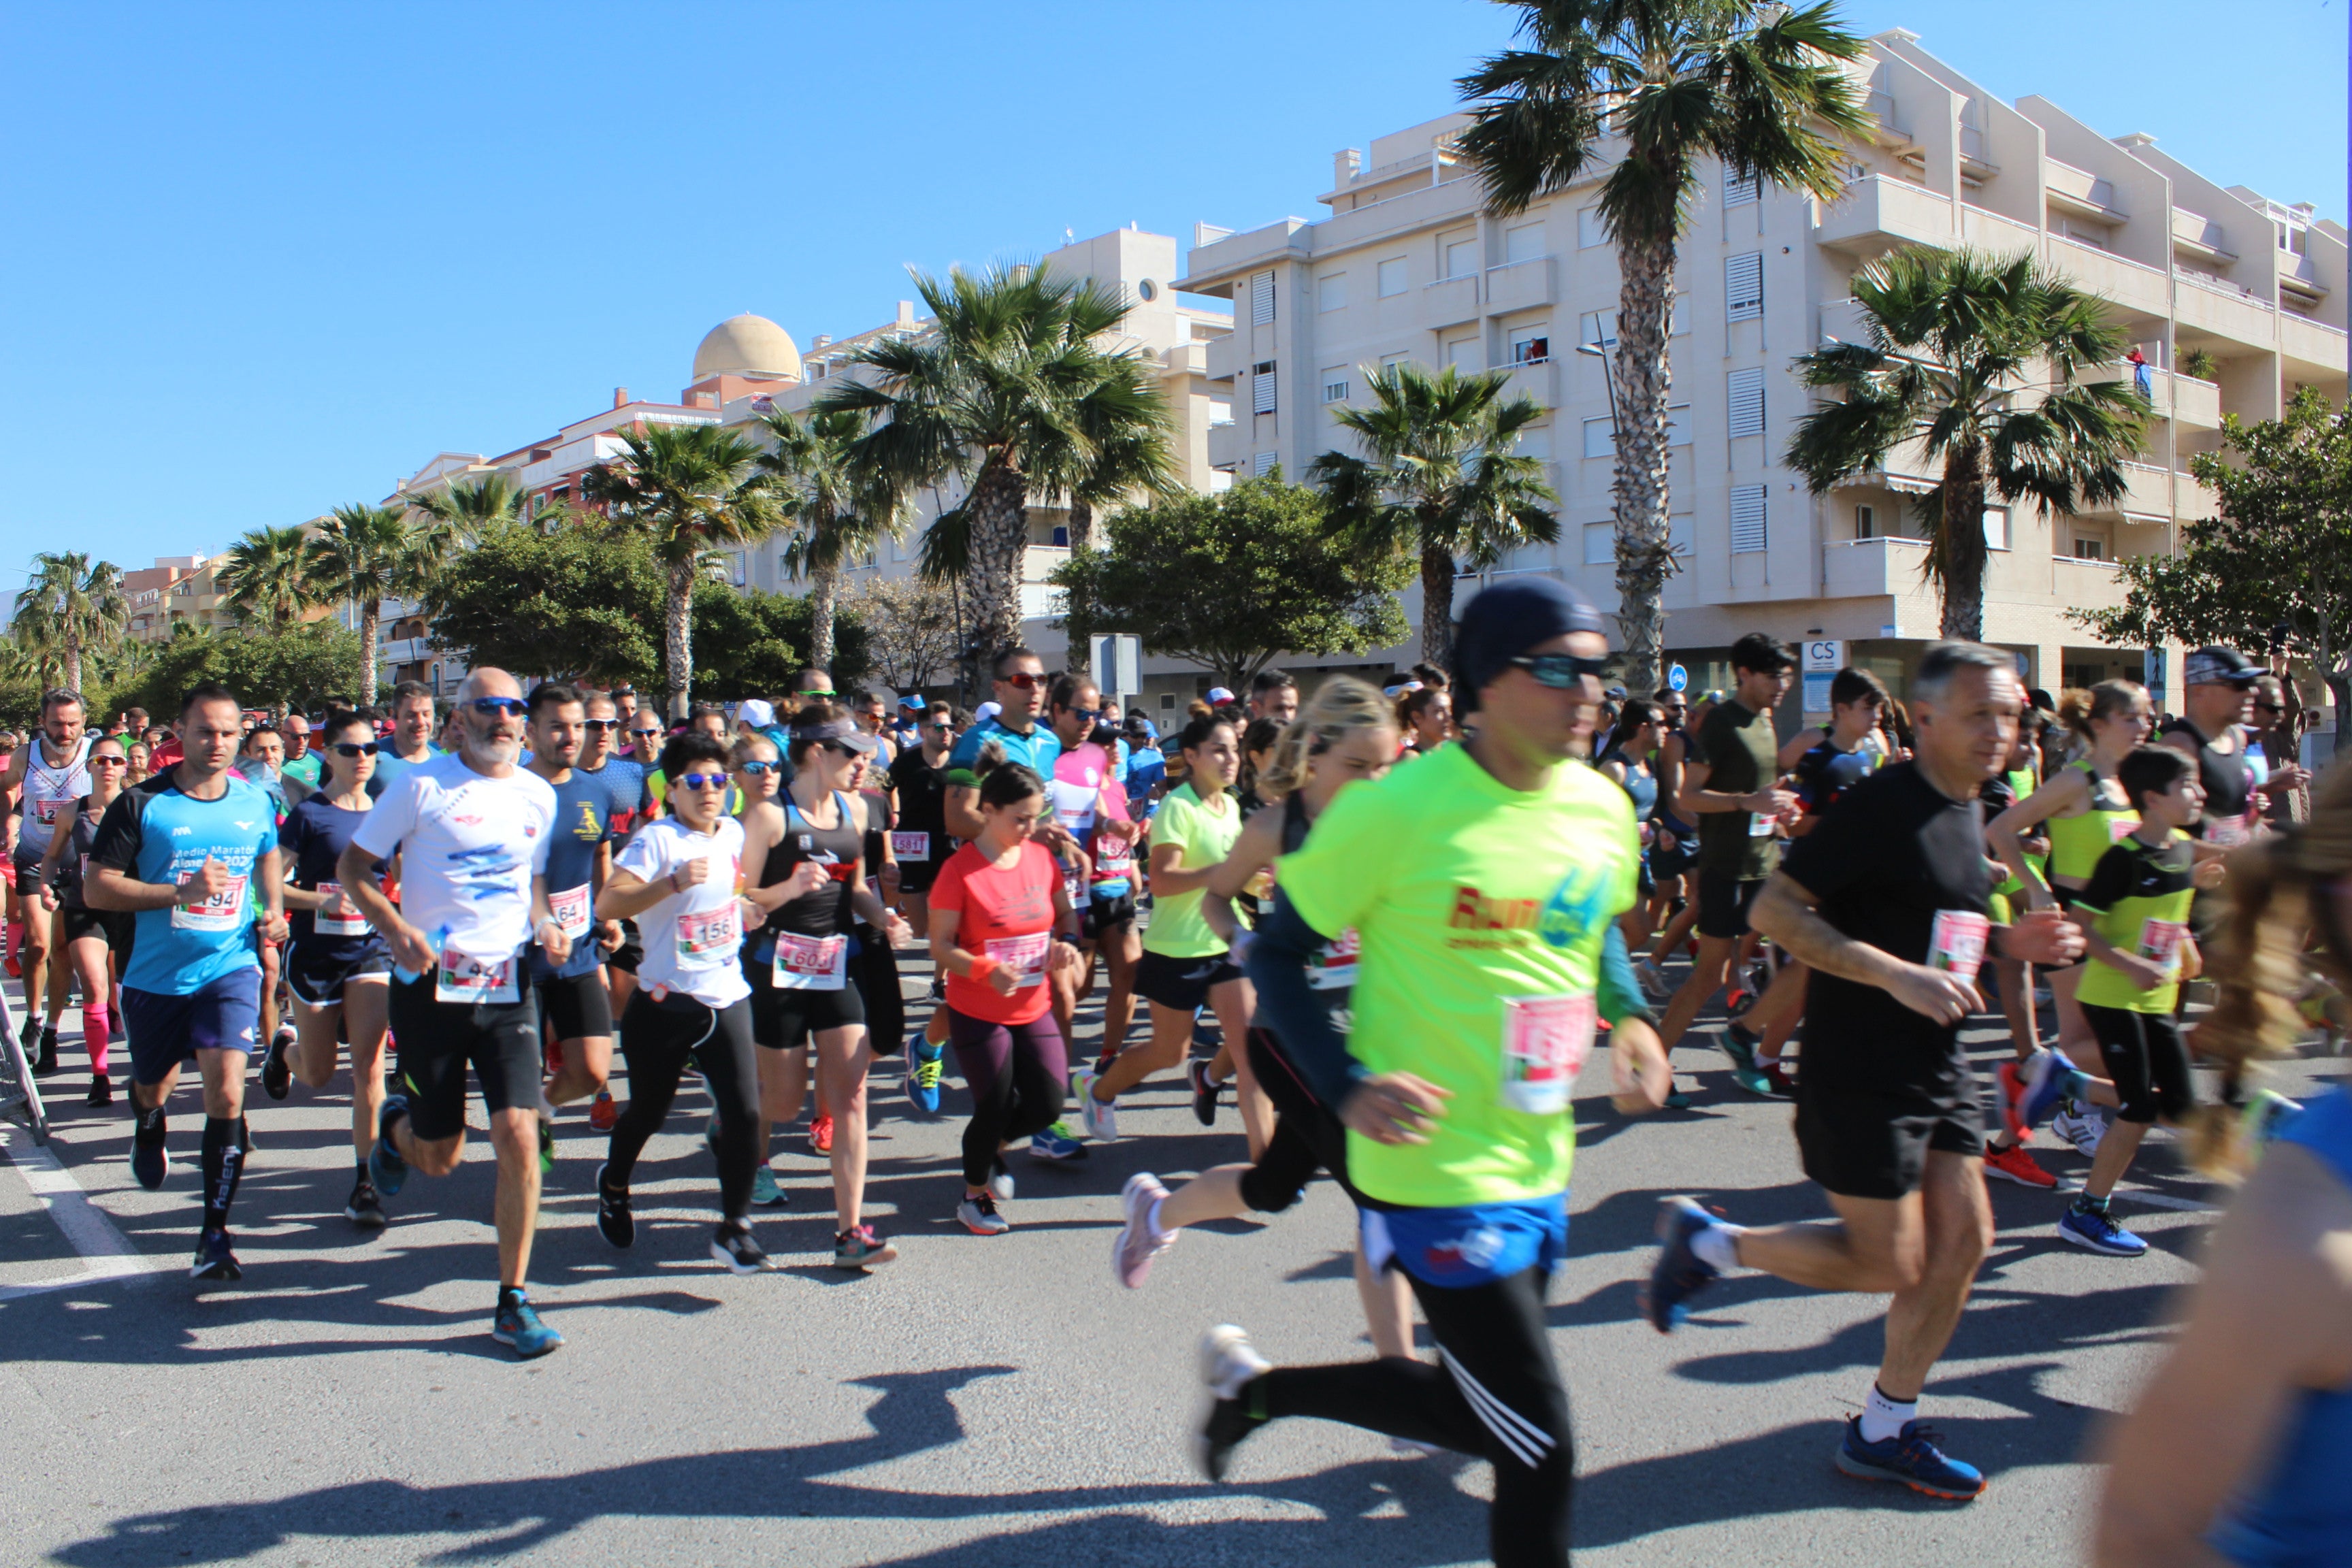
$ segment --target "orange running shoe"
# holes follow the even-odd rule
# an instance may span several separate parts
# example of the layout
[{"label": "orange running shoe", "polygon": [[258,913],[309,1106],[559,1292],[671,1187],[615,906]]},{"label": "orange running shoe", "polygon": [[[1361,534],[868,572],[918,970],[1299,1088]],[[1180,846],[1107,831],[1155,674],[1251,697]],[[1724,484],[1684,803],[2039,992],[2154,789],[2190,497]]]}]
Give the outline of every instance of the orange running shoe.
[{"label": "orange running shoe", "polygon": [[600,1090],[593,1100],[588,1120],[593,1130],[606,1132],[612,1130],[617,1120],[617,1108],[609,1090]]},{"label": "orange running shoe", "polygon": [[1985,1173],[2032,1188],[2053,1191],[2058,1185],[2058,1177],[2041,1167],[2022,1143],[2002,1149],[1988,1145],[1984,1160]]},{"label": "orange running shoe", "polygon": [[809,1135],[811,1146],[814,1152],[825,1155],[831,1154],[834,1139],[834,1119],[828,1112],[820,1115],[811,1122]]}]

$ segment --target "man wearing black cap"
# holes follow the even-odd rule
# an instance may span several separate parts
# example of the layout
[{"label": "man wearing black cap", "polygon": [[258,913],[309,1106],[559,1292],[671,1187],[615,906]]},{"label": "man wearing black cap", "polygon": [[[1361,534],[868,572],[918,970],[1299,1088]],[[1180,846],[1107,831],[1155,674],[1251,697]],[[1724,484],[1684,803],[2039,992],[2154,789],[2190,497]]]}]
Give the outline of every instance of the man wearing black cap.
[{"label": "man wearing black cap", "polygon": [[2158,740],[2196,760],[2205,799],[2205,811],[2191,836],[2223,849],[2247,841],[2255,815],[2252,795],[2255,784],[2247,762],[2244,724],[2251,719],[2260,668],[2229,647],[2210,645],[2189,653],[2185,660],[2186,713],[2162,726]]},{"label": "man wearing black cap", "polygon": [[[1567,1563],[1572,1459],[1567,1401],[1550,1350],[1543,1301],[1549,1278],[1564,1258],[1573,1129],[1569,1093],[1603,1018],[1610,1020],[1614,1100],[1628,1113],[1655,1109],[1672,1085],[1614,918],[1635,900],[1639,841],[1625,793],[1577,761],[1589,752],[1606,644],[1593,609],[1557,580],[1527,576],[1486,589],[1465,606],[1455,644],[1457,701],[1478,720],[1466,741],[1342,792],[1317,821],[1303,848],[1279,862],[1276,897],[1246,958],[1262,1023],[1347,1127],[1349,1176],[1374,1205],[1365,1211],[1365,1257],[1405,1272],[1441,1352],[1440,1364],[1396,1359],[1276,1371],[1232,1325],[1211,1331],[1201,1365],[1215,1399],[1196,1450],[1211,1479],[1222,1478],[1235,1446],[1269,1418],[1312,1415],[1490,1459],[1495,1470],[1491,1552],[1501,1564]],[[1340,1035],[1313,986],[1307,960],[1352,931],[1360,942],[1349,1029]]]}]

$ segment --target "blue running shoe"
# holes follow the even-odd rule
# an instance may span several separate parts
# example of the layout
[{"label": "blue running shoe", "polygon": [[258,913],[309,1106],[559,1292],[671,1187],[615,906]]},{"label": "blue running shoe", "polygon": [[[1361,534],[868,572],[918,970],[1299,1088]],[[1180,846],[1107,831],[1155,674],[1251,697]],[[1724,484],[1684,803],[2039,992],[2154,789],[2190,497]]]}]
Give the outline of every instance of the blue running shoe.
[{"label": "blue running shoe", "polygon": [[2042,1047],[2021,1062],[2003,1063],[1997,1071],[2003,1119],[2011,1135],[2021,1140],[2055,1109],[2064,1095],[2065,1081],[2072,1066],[2053,1048]]},{"label": "blue running shoe", "polygon": [[1720,1047],[1732,1062],[1735,1071],[1745,1088],[1747,1076],[1756,1075],[1756,1053],[1761,1037],[1736,1020],[1728,1020],[1726,1025],[1719,1040]]},{"label": "blue running shoe", "polygon": [[1028,1152],[1033,1158],[1053,1162],[1082,1161],[1088,1157],[1087,1146],[1071,1135],[1066,1123],[1057,1121],[1049,1128],[1034,1135],[1030,1141]]},{"label": "blue running shoe", "polygon": [[1699,1259],[1691,1246],[1692,1238],[1716,1223],[1699,1205],[1685,1196],[1663,1199],[1655,1229],[1663,1247],[1642,1295],[1643,1311],[1654,1329],[1663,1333],[1669,1332],[1687,1315],[1687,1301],[1719,1276],[1717,1270]]},{"label": "blue running shoe", "polygon": [[930,1044],[919,1033],[908,1042],[905,1078],[905,1096],[918,1112],[925,1116],[937,1116],[940,1108],[940,1084],[943,1069],[944,1046]]},{"label": "blue running shoe", "polygon": [[756,1207],[785,1206],[789,1201],[788,1195],[778,1184],[772,1167],[762,1164],[755,1169],[750,1202]]},{"label": "blue running shoe", "polygon": [[2073,1244],[2104,1255],[2125,1258],[2140,1258],[2149,1249],[2147,1241],[2121,1226],[2106,1207],[2092,1207],[2079,1200],[2060,1218],[2057,1227],[2060,1237]]},{"label": "blue running shoe", "polygon": [[370,1179],[382,1197],[396,1196],[404,1184],[409,1168],[391,1140],[390,1130],[394,1121],[407,1113],[408,1101],[405,1096],[394,1094],[387,1097],[379,1112],[378,1136],[368,1155]]},{"label": "blue running shoe", "polygon": [[501,1303],[495,1314],[492,1339],[513,1349],[520,1359],[530,1360],[545,1354],[565,1343],[563,1337],[542,1321],[524,1293],[518,1291],[509,1298],[501,1293]]},{"label": "blue running shoe", "polygon": [[199,1239],[190,1273],[194,1279],[235,1281],[241,1279],[241,1268],[234,1254],[226,1230],[216,1228],[204,1231]]},{"label": "blue running shoe", "polygon": [[1906,1423],[1896,1436],[1874,1444],[1862,1440],[1859,1416],[1850,1417],[1834,1460],[1841,1472],[1862,1479],[1898,1482],[1924,1494],[1951,1500],[1971,1500],[1984,1490],[1984,1477],[1976,1468],[1944,1456],[1932,1441],[1936,1434],[1915,1421]]}]

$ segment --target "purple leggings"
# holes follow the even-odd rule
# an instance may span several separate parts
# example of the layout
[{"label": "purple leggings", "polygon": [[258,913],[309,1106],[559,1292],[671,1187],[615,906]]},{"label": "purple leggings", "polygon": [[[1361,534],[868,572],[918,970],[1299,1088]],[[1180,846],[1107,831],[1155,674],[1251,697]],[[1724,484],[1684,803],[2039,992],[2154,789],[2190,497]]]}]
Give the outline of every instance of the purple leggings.
[{"label": "purple leggings", "polygon": [[971,1094],[974,1108],[962,1140],[964,1178],[969,1188],[977,1190],[988,1184],[1003,1144],[1041,1131],[1054,1123],[1062,1113],[1066,1065],[1065,1045],[1050,1010],[1024,1024],[1004,1025],[968,1016],[951,1007],[948,1011],[950,1040]]}]

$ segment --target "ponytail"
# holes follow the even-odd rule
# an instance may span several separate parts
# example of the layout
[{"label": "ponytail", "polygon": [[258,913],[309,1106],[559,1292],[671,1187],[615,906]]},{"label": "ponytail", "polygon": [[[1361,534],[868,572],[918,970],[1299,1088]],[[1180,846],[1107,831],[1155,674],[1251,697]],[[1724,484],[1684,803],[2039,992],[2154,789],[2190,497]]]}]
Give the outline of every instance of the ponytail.
[{"label": "ponytail", "polygon": [[1394,723],[1381,694],[1362,680],[1342,675],[1327,678],[1317,689],[1297,718],[1281,733],[1268,763],[1259,776],[1259,792],[1265,796],[1287,796],[1305,784],[1312,758],[1326,752],[1349,734],[1360,731],[1390,728]]}]

